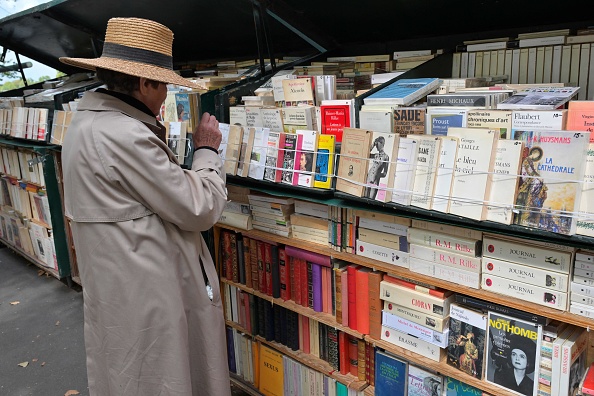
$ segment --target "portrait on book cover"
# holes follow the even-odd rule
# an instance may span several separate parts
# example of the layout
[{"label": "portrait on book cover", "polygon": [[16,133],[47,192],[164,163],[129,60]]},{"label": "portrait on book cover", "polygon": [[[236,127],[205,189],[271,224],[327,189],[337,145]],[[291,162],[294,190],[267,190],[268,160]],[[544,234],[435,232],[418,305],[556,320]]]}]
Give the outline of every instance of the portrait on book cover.
[{"label": "portrait on book cover", "polygon": [[[370,153],[368,162],[367,185],[373,185],[385,188],[379,192],[384,195],[386,193],[385,189],[387,186],[387,181],[386,177],[388,172],[388,168],[390,159],[389,155],[384,150],[385,144],[385,140],[384,136],[379,136],[374,139]],[[370,187],[365,187],[364,197],[375,200],[379,190],[378,188]],[[385,179],[382,184],[382,179]]]},{"label": "portrait on book cover", "polygon": [[485,347],[485,330],[459,320],[450,318],[450,329],[447,352],[448,356],[448,364],[449,364],[476,378],[482,379],[483,367],[483,359]]},{"label": "portrait on book cover", "polygon": [[533,396],[537,388],[538,382],[535,378],[535,370],[540,357],[540,347],[539,342],[542,332],[540,327],[535,324],[489,312],[488,347],[486,358],[486,380],[517,394],[527,396]]}]

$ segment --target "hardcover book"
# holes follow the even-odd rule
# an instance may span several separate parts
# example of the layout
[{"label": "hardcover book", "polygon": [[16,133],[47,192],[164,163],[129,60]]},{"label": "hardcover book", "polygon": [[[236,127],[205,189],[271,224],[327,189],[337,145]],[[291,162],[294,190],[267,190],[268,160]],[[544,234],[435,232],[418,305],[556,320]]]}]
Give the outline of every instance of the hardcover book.
[{"label": "hardcover book", "polygon": [[540,343],[542,339],[542,327],[538,325],[515,318],[502,315],[490,311],[488,316],[487,337],[486,374],[486,381],[501,387],[515,394],[527,396],[532,396],[537,394],[538,385],[536,369],[540,360]]},{"label": "hardcover book", "polygon": [[413,191],[410,205],[429,210],[432,206],[435,186],[435,182],[439,160],[441,145],[441,141],[438,137],[424,136],[415,137],[418,141],[418,151],[416,164],[416,168],[414,174]]},{"label": "hardcover book", "polygon": [[517,212],[513,223],[568,235],[575,234],[577,226],[577,218],[572,215],[579,210],[583,179],[585,170],[585,161],[590,135],[566,131],[535,131],[517,132],[513,138],[523,141],[525,145],[522,161],[521,175],[516,202]]},{"label": "hardcover book", "polygon": [[486,220],[504,224],[511,224],[513,219],[513,210],[516,199],[518,183],[519,181],[518,175],[520,170],[521,161],[520,161],[523,149],[523,142],[515,140],[498,140],[493,169],[492,184],[488,201]]},{"label": "hardcover book", "polygon": [[487,316],[477,311],[455,304],[450,305],[449,340],[447,351],[447,363],[472,376],[479,379],[483,379],[483,373],[485,352],[487,321]]},{"label": "hardcover book", "polygon": [[454,172],[450,213],[477,220],[483,220],[486,215],[486,208],[485,201],[489,198],[494,163],[493,159],[496,149],[496,143],[498,139],[498,134],[492,130],[473,128],[450,128],[447,135],[459,138],[458,155]]},{"label": "hardcover book", "polygon": [[391,188],[392,188],[396,166],[396,156],[399,144],[399,136],[390,132],[387,133],[372,131],[372,146],[368,155],[369,157],[367,165],[368,166],[366,182],[366,186],[364,192],[364,197],[382,202],[390,202],[392,194]]},{"label": "hardcover book", "polygon": [[367,174],[367,161],[372,135],[371,131],[354,128],[344,128],[344,139],[341,149],[341,155],[338,167],[337,175],[336,190],[341,191],[354,196],[362,197]]},{"label": "hardcover book", "polygon": [[494,259],[487,257],[483,257],[482,264],[483,272],[484,276],[495,275],[505,278],[562,292],[567,292],[569,284],[569,275],[551,271],[537,267],[532,267],[521,264],[500,260]]},{"label": "hardcover book", "polygon": [[435,185],[432,205],[431,209],[437,211],[445,213],[449,213],[451,201],[450,199],[453,182],[454,170],[457,156],[459,141],[457,137],[449,136],[443,136],[441,139],[441,144],[438,167],[435,179]]},{"label": "hardcover book", "polygon": [[407,106],[417,101],[439,87],[441,80],[437,78],[419,78],[417,79],[400,79],[378,90],[364,99],[364,104],[393,104]]},{"label": "hardcover book", "polygon": [[334,171],[335,135],[320,135],[318,138],[318,143],[316,156],[316,160],[314,184],[315,188],[330,189],[332,186],[332,178]]}]

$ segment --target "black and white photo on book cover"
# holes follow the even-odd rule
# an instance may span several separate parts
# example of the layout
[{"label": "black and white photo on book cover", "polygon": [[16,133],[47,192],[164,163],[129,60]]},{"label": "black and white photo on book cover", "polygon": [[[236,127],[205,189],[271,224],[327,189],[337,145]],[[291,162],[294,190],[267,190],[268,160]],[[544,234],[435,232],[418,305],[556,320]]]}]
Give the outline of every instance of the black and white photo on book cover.
[{"label": "black and white photo on book cover", "polygon": [[542,337],[542,327],[536,324],[491,312],[489,312],[487,334],[488,342],[487,353],[485,358],[486,366],[486,380],[519,395],[530,396],[537,395],[538,385],[538,363],[540,359],[540,341]]}]

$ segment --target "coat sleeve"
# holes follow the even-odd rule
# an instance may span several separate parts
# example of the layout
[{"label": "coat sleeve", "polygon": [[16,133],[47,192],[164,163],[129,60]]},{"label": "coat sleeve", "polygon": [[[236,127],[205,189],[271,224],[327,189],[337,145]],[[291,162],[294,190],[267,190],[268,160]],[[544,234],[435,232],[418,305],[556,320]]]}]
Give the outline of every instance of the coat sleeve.
[{"label": "coat sleeve", "polygon": [[118,125],[118,133],[93,133],[95,145],[105,171],[110,179],[121,188],[164,220],[174,224],[185,231],[204,231],[210,229],[219,219],[227,198],[222,161],[218,155],[207,149],[201,149],[194,153],[192,170],[184,170],[177,164],[171,161],[168,154],[169,150],[163,142],[139,121],[129,118]]}]

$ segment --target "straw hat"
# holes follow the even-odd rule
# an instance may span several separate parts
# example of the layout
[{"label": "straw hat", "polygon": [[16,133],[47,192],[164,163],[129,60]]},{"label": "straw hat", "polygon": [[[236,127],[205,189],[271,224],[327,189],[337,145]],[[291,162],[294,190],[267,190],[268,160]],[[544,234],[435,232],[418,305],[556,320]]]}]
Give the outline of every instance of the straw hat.
[{"label": "straw hat", "polygon": [[165,26],[151,20],[136,18],[112,18],[108,21],[103,50],[101,57],[92,59],[60,57],[60,61],[66,64],[90,70],[96,70],[96,68],[103,68],[135,76],[148,78],[156,81],[184,86],[197,89],[199,86],[180,76],[173,71],[172,49],[173,37],[172,31]]}]

